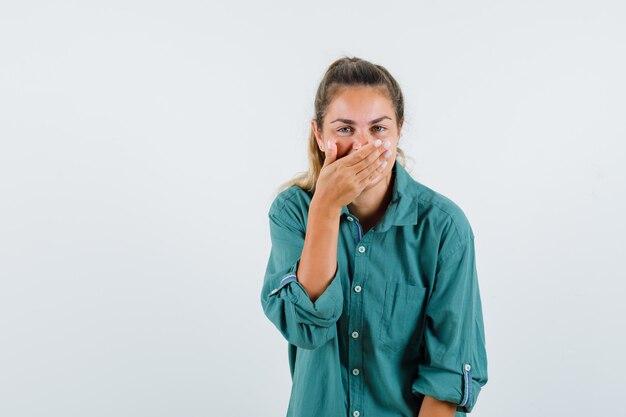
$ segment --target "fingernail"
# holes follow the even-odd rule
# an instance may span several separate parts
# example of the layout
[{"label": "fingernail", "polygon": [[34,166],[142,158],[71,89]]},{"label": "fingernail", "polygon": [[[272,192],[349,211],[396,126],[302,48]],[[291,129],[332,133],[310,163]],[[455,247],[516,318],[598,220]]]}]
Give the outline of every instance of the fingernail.
[{"label": "fingernail", "polygon": [[391,142],[389,141],[385,141],[384,143],[384,147],[387,148],[389,148],[391,146]]},{"label": "fingernail", "polygon": [[327,148],[328,150],[331,146],[331,142],[329,139],[327,142]]},{"label": "fingernail", "polygon": [[379,147],[381,144],[382,143],[380,139],[378,139],[374,142],[374,146],[377,147]]},{"label": "fingernail", "polygon": [[392,151],[391,150],[387,150],[384,154],[384,157],[387,158],[391,156],[392,155]]},{"label": "fingernail", "polygon": [[385,168],[387,164],[387,161],[384,161],[380,163],[380,168]]}]

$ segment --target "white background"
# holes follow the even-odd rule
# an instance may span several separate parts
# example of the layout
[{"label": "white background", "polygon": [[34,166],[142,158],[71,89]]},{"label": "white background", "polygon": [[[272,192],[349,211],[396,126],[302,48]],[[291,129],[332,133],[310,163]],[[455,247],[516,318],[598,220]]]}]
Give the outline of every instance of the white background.
[{"label": "white background", "polygon": [[4,417],[165,416],[283,416],[286,412],[290,386],[286,341],[263,314],[259,296],[269,250],[268,209],[277,186],[307,168],[306,145],[315,91],[328,64],[346,54],[384,65],[399,80],[406,99],[406,124],[400,143],[411,157],[409,169],[414,178],[455,201],[467,215],[476,234],[477,262],[485,320],[490,375],[472,414],[485,417],[617,415],[623,413],[626,340],[624,336],[626,171],[626,53],[626,4],[622,1],[579,1],[315,2],[126,2],[2,2],[0,8],[0,415]]}]

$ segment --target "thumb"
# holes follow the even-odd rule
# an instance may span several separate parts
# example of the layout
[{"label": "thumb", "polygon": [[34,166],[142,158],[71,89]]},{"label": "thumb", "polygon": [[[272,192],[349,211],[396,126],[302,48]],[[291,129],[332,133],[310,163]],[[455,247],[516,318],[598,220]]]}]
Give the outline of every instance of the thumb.
[{"label": "thumb", "polygon": [[325,153],[325,158],[323,166],[324,167],[332,163],[336,160],[337,154],[337,147],[335,142],[331,140],[327,140],[326,144]]}]

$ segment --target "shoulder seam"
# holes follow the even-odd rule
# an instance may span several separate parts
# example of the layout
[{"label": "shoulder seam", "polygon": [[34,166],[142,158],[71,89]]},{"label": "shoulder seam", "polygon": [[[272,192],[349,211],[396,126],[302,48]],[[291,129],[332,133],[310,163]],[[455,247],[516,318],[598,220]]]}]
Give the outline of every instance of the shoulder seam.
[{"label": "shoulder seam", "polygon": [[[431,203],[433,207],[435,207],[439,210],[445,213],[452,222],[455,231],[458,239],[457,243],[449,250],[444,254],[440,256],[437,262],[438,264],[448,258],[459,250],[465,247],[468,244],[463,239],[458,227],[457,222],[453,215],[442,207],[438,203],[423,198],[418,195],[418,199],[422,201]],[[470,232],[469,239],[473,239],[474,238]],[[458,209],[465,215],[460,207],[457,205]]]},{"label": "shoulder seam", "polygon": [[[431,200],[427,200],[422,198],[418,196],[419,201],[420,200],[429,202],[435,207],[441,211],[447,214],[449,218],[450,218],[454,225],[454,227],[459,237],[459,241],[461,241],[460,238],[460,233],[455,219],[454,216],[444,209],[438,204],[434,202]],[[459,210],[461,210],[460,208],[459,206]]]},{"label": "shoulder seam", "polygon": [[[291,224],[290,225],[290,226],[294,227],[299,230],[300,230],[300,225],[297,224],[291,221],[293,220],[287,216],[283,216],[283,214],[287,207],[286,204],[283,204],[283,208],[282,206],[275,214],[274,212],[274,217],[278,218]],[[294,191],[288,196],[282,198],[284,203],[286,203],[290,201],[296,196],[296,192]],[[270,211],[269,215],[272,216],[272,214]]]},{"label": "shoulder seam", "polygon": [[[439,264],[458,252],[462,249],[468,248],[469,242],[464,242],[460,240],[459,241],[455,246],[447,252],[438,258],[440,259],[437,260],[437,264]],[[470,236],[470,239],[473,240],[473,237]]]}]

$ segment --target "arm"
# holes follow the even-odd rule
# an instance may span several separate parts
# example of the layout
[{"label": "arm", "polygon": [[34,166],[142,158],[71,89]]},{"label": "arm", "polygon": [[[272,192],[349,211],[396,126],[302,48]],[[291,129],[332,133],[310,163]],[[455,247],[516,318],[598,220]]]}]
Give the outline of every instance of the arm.
[{"label": "arm", "polygon": [[303,286],[314,303],[328,286],[335,275],[337,270],[337,252],[340,212],[340,208],[336,209],[317,201],[314,194],[309,210],[308,222],[302,255],[296,275],[298,280]]},{"label": "arm", "polygon": [[[438,261],[436,275],[433,290],[427,306],[422,355],[421,353],[418,374],[412,386],[413,394],[419,394],[455,404],[457,411],[468,413],[472,410],[482,387],[487,383],[487,362],[481,302],[475,261],[474,238],[470,228],[467,224],[465,229],[458,230],[455,226],[448,237]],[[427,408],[432,401],[425,399],[424,403]]]},{"label": "arm", "polygon": [[454,417],[456,410],[456,404],[449,402],[437,400],[437,399],[429,396],[425,396],[420,409],[418,417]]},{"label": "arm", "polygon": [[300,224],[297,211],[289,201],[276,200],[270,209],[269,216],[272,247],[265,274],[261,295],[261,302],[264,312],[289,343],[305,349],[315,349],[336,336],[336,322],[342,313],[343,305],[343,294],[340,281],[337,277],[340,271],[336,258],[340,209],[336,213],[336,221],[332,212],[325,211],[312,201],[309,210],[306,232]]}]

